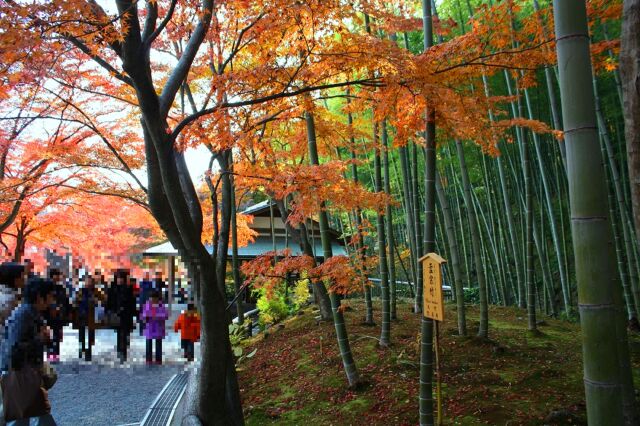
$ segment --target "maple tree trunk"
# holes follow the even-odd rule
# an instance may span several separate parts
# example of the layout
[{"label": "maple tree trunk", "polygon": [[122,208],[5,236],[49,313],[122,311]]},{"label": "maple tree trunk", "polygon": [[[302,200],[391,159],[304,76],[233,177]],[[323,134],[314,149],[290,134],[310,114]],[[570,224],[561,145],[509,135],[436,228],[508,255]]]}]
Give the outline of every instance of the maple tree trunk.
[{"label": "maple tree trunk", "polygon": [[437,195],[444,219],[446,235],[449,247],[450,257],[449,262],[451,265],[453,272],[456,297],[457,314],[458,334],[462,336],[467,336],[465,307],[464,300],[464,292],[460,268],[457,242],[454,230],[453,220],[451,216],[449,204],[441,182],[440,178],[437,173],[435,182]]},{"label": "maple tree trunk", "polygon": [[585,0],[554,0],[556,44],[566,145],[573,238],[583,342],[584,378],[588,420],[593,424],[638,424],[637,420],[625,324],[622,307],[622,291],[616,279],[614,254],[610,243],[613,238],[608,215],[606,180],[598,140],[594,91],[593,93],[589,36]]},{"label": "maple tree trunk", "polygon": [[[350,387],[356,387],[359,382],[359,375],[352,354],[340,299],[334,291],[329,290],[329,295],[338,345],[346,376]],[[323,257],[325,261],[332,257],[332,252],[331,241],[329,231],[329,223],[324,204],[322,202],[319,218],[320,236],[323,249]],[[305,112],[305,120],[307,131],[310,165],[319,165],[319,159],[317,150],[315,126],[313,116],[310,112]]]},{"label": "maple tree trunk", "polygon": [[[218,286],[214,284],[216,279],[215,266],[210,259],[200,259],[199,266],[201,301],[201,359],[203,360],[197,373],[198,378],[194,392],[195,396],[192,407],[187,407],[185,414],[189,414],[191,408],[205,424],[224,425],[240,425],[244,423],[243,418],[234,360],[228,336],[228,322],[225,303],[218,291]],[[214,400],[211,395],[220,395],[220,400]],[[211,405],[215,406],[216,410],[210,410]]]},{"label": "maple tree trunk", "polygon": [[[301,223],[298,229],[293,227],[288,220],[288,211],[282,199],[274,199],[278,208],[286,228],[292,237],[299,245],[302,252],[310,257],[315,262],[315,258],[312,246],[309,240],[308,233],[305,225]],[[313,291],[316,298],[322,320],[327,321],[332,319],[332,312],[331,303],[325,286],[323,282],[319,280],[312,280]]]},{"label": "maple tree trunk", "polygon": [[[385,231],[385,218],[382,212],[378,211],[377,216],[377,245],[379,264],[381,296],[381,307],[382,319],[380,339],[379,345],[385,347],[390,346],[391,315],[390,308],[389,279],[387,257],[387,247]],[[378,124],[374,123],[373,137],[375,149],[374,160],[375,188],[375,192],[382,192],[383,188],[380,149],[377,134]],[[384,149],[385,145],[386,133],[385,128],[386,122],[382,120],[382,144]]]},{"label": "maple tree trunk", "polygon": [[[393,225],[393,213],[391,203],[387,203],[385,212],[386,220],[386,231],[388,251],[388,291],[390,294],[390,316],[392,320],[397,319],[396,269],[395,268],[394,251],[395,241]],[[386,122],[382,122],[382,140],[384,149],[383,156],[384,180],[384,190],[387,196],[391,197],[390,169],[389,166],[389,148]]]},{"label": "maple tree trunk", "polygon": [[[240,292],[242,283],[240,273],[240,268],[238,256],[237,218],[237,209],[235,193],[235,183],[234,176],[230,175],[231,195],[230,205],[231,211],[231,233],[232,255],[232,269],[234,284],[234,288],[237,296]],[[236,314],[240,325],[244,324],[244,315],[242,303],[243,297],[239,296],[236,301]],[[251,320],[249,323],[249,327],[251,327]]]}]

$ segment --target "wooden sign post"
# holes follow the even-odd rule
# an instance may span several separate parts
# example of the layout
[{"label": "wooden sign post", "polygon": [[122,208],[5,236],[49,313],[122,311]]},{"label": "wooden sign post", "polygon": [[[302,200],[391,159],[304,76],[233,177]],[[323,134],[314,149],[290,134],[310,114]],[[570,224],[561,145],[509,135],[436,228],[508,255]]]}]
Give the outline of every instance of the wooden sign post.
[{"label": "wooden sign post", "polygon": [[444,302],[442,288],[442,280],[441,265],[447,261],[435,253],[429,253],[419,259],[423,266],[423,313],[424,317],[433,319],[437,321],[444,321]]},{"label": "wooden sign post", "polygon": [[447,261],[435,253],[429,253],[419,259],[423,267],[423,317],[434,319],[434,329],[435,327],[434,339],[436,378],[437,418],[436,425],[442,425],[442,410],[441,387],[440,361],[439,350],[439,322],[444,320],[444,301],[442,289],[442,279],[441,266]]}]

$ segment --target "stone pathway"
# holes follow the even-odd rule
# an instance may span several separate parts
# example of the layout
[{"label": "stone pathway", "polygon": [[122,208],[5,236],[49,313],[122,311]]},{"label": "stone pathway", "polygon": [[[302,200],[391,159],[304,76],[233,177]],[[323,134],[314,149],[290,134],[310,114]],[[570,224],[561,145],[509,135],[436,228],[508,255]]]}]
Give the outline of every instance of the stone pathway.
[{"label": "stone pathway", "polygon": [[[132,334],[128,361],[122,364],[117,360],[116,347],[116,333],[111,330],[97,330],[92,362],[86,362],[78,358],[78,331],[68,327],[64,329],[64,337],[61,347],[61,363],[55,365],[58,376],[57,384],[48,392],[52,408],[52,414],[59,426],[91,425],[101,426],[134,425],[141,421],[147,410],[163,387],[174,374],[183,370],[187,364],[182,356],[179,335],[173,332],[172,326],[180,311],[176,308],[167,322],[168,335],[163,342],[163,366],[145,366],[145,340],[136,327]],[[196,354],[199,354],[199,344],[196,344]]]}]

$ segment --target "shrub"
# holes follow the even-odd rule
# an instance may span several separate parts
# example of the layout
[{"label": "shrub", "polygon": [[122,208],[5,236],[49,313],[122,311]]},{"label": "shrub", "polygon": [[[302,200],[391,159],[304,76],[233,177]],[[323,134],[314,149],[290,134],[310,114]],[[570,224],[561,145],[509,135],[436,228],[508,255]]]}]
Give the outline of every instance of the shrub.
[{"label": "shrub", "polygon": [[265,290],[258,290],[260,295],[257,301],[257,307],[259,310],[259,325],[263,330],[269,325],[275,324],[281,321],[287,317],[289,313],[289,307],[288,307],[284,296],[279,292],[272,292],[271,297],[267,297]]},{"label": "shrub", "polygon": [[464,302],[468,304],[478,304],[479,302],[479,289],[478,287],[474,287],[472,288],[465,288],[464,291]]}]

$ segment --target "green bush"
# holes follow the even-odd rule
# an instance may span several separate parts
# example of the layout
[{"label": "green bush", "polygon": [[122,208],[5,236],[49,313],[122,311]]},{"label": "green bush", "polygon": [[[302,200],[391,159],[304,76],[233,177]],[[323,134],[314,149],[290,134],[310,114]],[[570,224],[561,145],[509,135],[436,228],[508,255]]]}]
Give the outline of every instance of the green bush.
[{"label": "green bush", "polygon": [[266,292],[262,289],[258,291],[260,295],[257,301],[257,307],[259,310],[259,325],[261,329],[265,329],[269,325],[275,324],[283,320],[289,315],[290,311],[285,299],[284,295],[277,291],[274,291],[271,295],[271,297],[267,297]]},{"label": "green bush", "polygon": [[464,291],[464,302],[467,304],[478,304],[479,302],[479,288],[475,287],[473,288],[465,288]]}]

